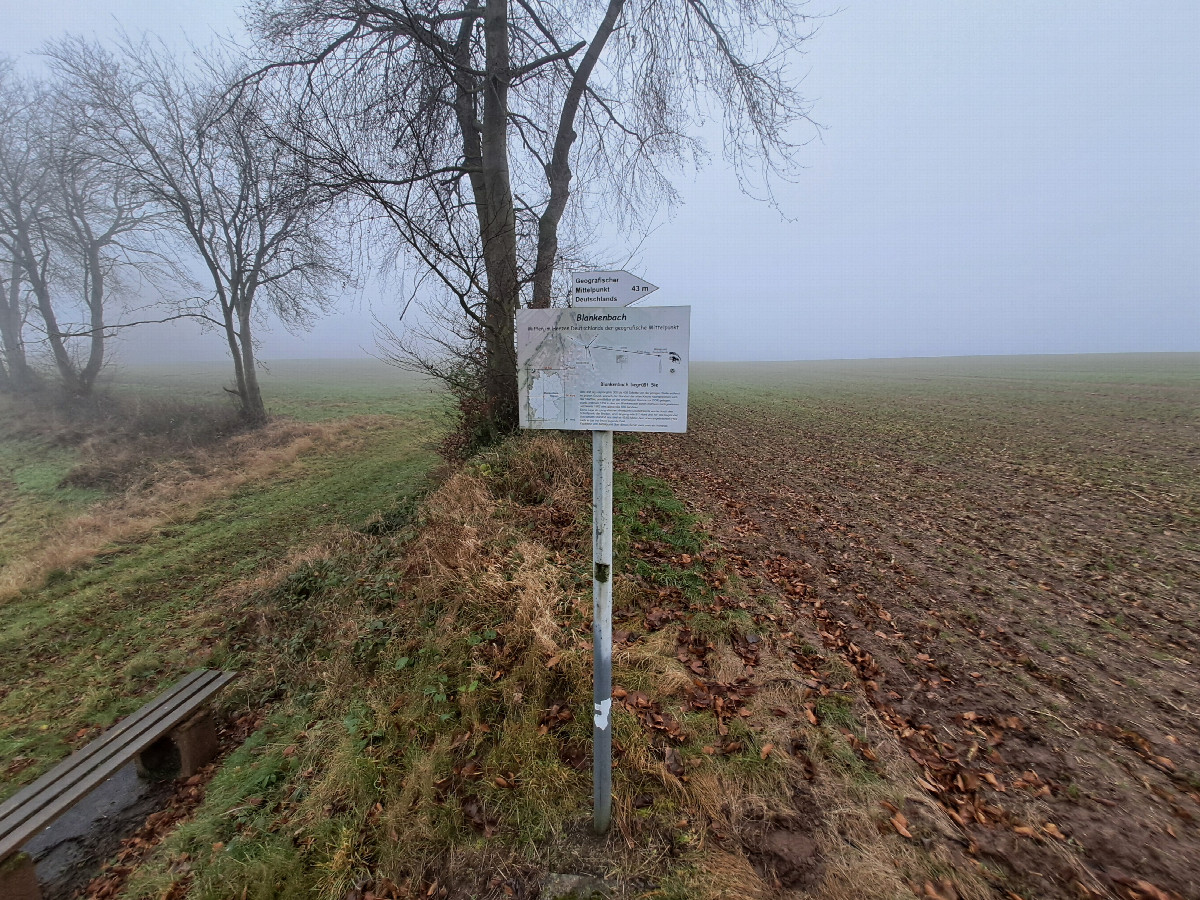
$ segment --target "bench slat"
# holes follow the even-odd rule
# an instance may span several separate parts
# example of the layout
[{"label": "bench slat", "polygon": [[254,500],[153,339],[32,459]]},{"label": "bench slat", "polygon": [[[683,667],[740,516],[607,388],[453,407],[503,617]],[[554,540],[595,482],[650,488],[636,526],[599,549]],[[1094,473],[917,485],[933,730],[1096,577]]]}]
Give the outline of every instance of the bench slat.
[{"label": "bench slat", "polygon": [[0,859],[6,857],[120,768],[131,758],[163,736],[236,676],[232,673],[209,670],[198,670],[183,679],[165,693],[71,756],[7,801],[0,809]]},{"label": "bench slat", "polygon": [[199,677],[185,680],[152,703],[145,714],[137,713],[115,726],[116,740],[97,739],[98,748],[84,747],[76,758],[70,757],[48,774],[54,776],[31,786],[12,799],[22,804],[11,814],[0,821],[0,859],[12,852],[121,767],[131,758],[154,742],[202,704],[234,676],[227,673],[202,671]]},{"label": "bench slat", "polygon": [[154,714],[169,702],[176,693],[185,690],[193,683],[203,678],[212,670],[202,670],[191,672],[160,695],[104,732],[92,741],[72,754],[0,805],[0,823],[5,822],[13,812],[43,790],[51,786],[67,772],[86,763],[89,758],[103,753],[109,746],[123,737],[141,719]]},{"label": "bench slat", "polygon": [[148,703],[63,760],[45,774],[0,805],[0,822],[4,822],[16,809],[33,799],[39,793],[54,786],[64,775],[75,770],[86,771],[90,759],[107,754],[114,746],[128,740],[130,734],[144,722],[162,714],[179,696],[211,676],[211,670],[195,670]]}]

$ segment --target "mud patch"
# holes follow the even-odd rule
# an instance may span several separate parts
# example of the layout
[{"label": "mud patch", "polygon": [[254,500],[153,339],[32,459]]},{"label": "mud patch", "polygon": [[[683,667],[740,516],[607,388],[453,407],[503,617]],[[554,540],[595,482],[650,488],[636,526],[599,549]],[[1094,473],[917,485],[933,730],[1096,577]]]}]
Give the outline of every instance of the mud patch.
[{"label": "mud patch", "polygon": [[131,762],[74,805],[71,809],[24,846],[24,850],[34,859],[43,894],[47,898],[66,897],[86,885],[99,869],[101,861],[116,852],[124,838],[138,828],[153,811],[164,803],[174,790],[172,782],[148,782],[138,778],[135,765]]},{"label": "mud patch", "polygon": [[785,829],[776,829],[767,832],[755,848],[750,848],[748,855],[756,870],[766,879],[789,889],[807,889],[819,883],[823,870],[823,866],[816,841],[806,833]]}]

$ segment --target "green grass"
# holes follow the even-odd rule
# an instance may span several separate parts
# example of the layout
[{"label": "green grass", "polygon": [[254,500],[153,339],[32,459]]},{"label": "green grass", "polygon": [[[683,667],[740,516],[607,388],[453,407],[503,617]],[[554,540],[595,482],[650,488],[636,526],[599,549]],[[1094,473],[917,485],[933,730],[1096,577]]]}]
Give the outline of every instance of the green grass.
[{"label": "green grass", "polygon": [[[260,363],[259,377],[264,399],[270,414],[293,417],[302,421],[326,421],[355,415],[376,414],[404,416],[427,413],[442,408],[445,402],[443,390],[429,379],[375,360],[282,360]],[[117,393],[127,392],[151,396],[164,395],[195,401],[210,401],[224,399],[224,388],[231,380],[228,363],[194,363],[181,366],[131,366],[118,369],[110,376],[109,387]]]},{"label": "green grass", "polygon": [[60,482],[75,464],[78,455],[73,448],[49,445],[41,439],[11,435],[0,439],[0,568],[32,541],[64,519],[85,509],[104,495],[96,490],[60,487]]},{"label": "green grass", "polygon": [[[403,508],[438,459],[430,446],[436,438],[437,403],[401,384],[385,405],[379,393],[369,393],[358,408],[353,404],[361,382],[325,387],[293,381],[293,395],[307,391],[339,398],[347,413],[373,412],[354,442],[335,451],[310,451],[265,482],[252,482],[184,517],[126,544],[110,546],[90,562],[68,572],[52,572],[44,585],[4,601],[0,636],[0,771],[8,770],[0,795],[7,795],[68,752],[87,732],[133,710],[154,692],[197,664],[240,666],[246,659],[224,647],[226,628],[218,598],[226,587],[284,559],[293,548],[304,548],[339,527],[362,528],[377,514]],[[70,447],[39,453],[28,440],[0,440],[0,465],[5,465],[13,496],[7,511],[20,525],[3,539],[24,544],[104,495],[99,492],[60,488],[57,484],[75,461]],[[380,416],[381,404],[397,412]]]}]

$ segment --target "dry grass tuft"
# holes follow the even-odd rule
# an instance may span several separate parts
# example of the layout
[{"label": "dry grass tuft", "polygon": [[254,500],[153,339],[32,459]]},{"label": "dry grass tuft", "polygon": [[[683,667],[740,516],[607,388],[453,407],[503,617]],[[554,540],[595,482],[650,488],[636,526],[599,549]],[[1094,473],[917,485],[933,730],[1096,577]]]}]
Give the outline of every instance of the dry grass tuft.
[{"label": "dry grass tuft", "polygon": [[677,642],[678,627],[670,627],[646,635],[635,643],[618,645],[614,650],[614,668],[625,677],[625,686],[653,690],[657,696],[664,698],[680,698],[692,685],[692,677],[684,666],[674,655]]},{"label": "dry grass tuft", "polygon": [[462,471],[453,476],[438,490],[428,498],[425,510],[425,522],[421,534],[407,552],[409,570],[439,584],[455,582],[467,573],[474,574],[487,567],[483,550],[486,527],[493,517],[496,505],[482,479]]},{"label": "dry grass tuft", "polygon": [[545,655],[552,656],[559,652],[563,632],[556,619],[561,613],[565,598],[560,586],[561,570],[548,560],[545,548],[528,541],[522,541],[516,545],[513,552],[519,561],[515,570],[511,575],[511,583],[516,593],[516,605],[512,621],[521,639],[532,644]]},{"label": "dry grass tuft", "polygon": [[718,848],[710,848],[699,857],[697,870],[687,879],[687,884],[696,900],[772,900],[779,895],[760,875],[743,853],[726,851]]},{"label": "dry grass tuft", "polygon": [[941,808],[929,802],[916,786],[917,770],[911,760],[892,739],[870,706],[860,699],[855,711],[878,758],[876,767],[884,776],[868,780],[850,777],[814,747],[822,738],[810,734],[811,757],[818,773],[808,786],[813,805],[822,811],[822,821],[816,835],[825,863],[824,877],[813,896],[819,900],[853,900],[912,896],[911,884],[937,883],[950,871],[954,871],[953,884],[961,900],[986,900],[996,894],[979,873],[952,863],[938,844],[928,851],[923,845],[899,839],[885,823],[889,815],[881,804],[885,802],[909,811],[919,806],[923,820],[931,822],[955,841],[957,832]]},{"label": "dry grass tuft", "polygon": [[359,419],[341,423],[320,425],[285,422],[272,423],[255,432],[237,435],[222,444],[196,451],[185,457],[166,460],[124,492],[59,525],[51,536],[0,571],[0,601],[41,583],[52,571],[67,571],[95,557],[106,546],[134,541],[150,531],[190,517],[205,504],[248,483],[262,480],[292,464],[301,455],[319,447],[325,450],[341,441],[353,440],[353,434],[362,424]]},{"label": "dry grass tuft", "polygon": [[590,496],[590,468],[580,462],[585,458],[579,442],[551,433],[538,433],[524,441],[520,452],[507,458],[496,479],[497,488],[502,495],[508,496],[527,506],[551,506],[573,514],[583,510]]}]

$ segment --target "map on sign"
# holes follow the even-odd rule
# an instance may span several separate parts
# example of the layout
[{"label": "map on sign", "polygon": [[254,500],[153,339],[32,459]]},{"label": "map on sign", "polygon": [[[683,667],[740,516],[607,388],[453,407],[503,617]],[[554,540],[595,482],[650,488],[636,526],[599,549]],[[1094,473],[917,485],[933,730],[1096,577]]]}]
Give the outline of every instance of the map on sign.
[{"label": "map on sign", "polygon": [[690,307],[608,308],[522,309],[516,315],[521,427],[535,429],[610,430],[650,432],[686,432],[690,317]]},{"label": "map on sign", "polygon": [[571,290],[570,301],[572,306],[608,305],[613,306],[626,306],[639,300],[658,289],[658,287],[624,270],[606,271],[580,271],[571,273]]}]

